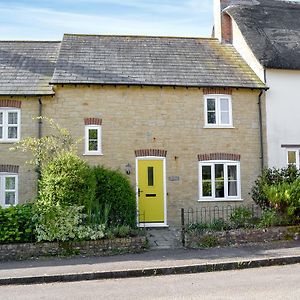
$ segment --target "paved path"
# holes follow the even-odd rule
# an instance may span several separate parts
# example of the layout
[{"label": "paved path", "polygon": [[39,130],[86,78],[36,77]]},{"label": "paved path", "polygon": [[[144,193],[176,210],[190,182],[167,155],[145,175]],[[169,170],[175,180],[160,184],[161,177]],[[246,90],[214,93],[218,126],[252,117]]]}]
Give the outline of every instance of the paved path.
[{"label": "paved path", "polygon": [[36,276],[41,276],[90,273],[99,272],[124,271],[133,270],[143,270],[149,268],[166,268],[222,263],[249,261],[287,257],[297,257],[300,261],[300,241],[294,242],[276,243],[265,245],[259,245],[240,247],[217,248],[202,250],[172,249],[153,250],[144,253],[136,254],[119,255],[108,257],[95,257],[59,258],[31,260],[26,261],[4,262],[0,262],[0,284],[2,279],[15,278],[20,278]]},{"label": "paved path", "polygon": [[229,299],[265,299],[280,300],[284,299],[295,300],[300,298],[300,265],[291,265],[289,266],[271,267],[234,271],[229,271],[214,273],[207,273],[183,275],[156,277],[116,279],[97,281],[90,281],[66,283],[58,283],[38,285],[18,286],[6,286],[0,287],[0,300],[25,300],[48,299],[55,300],[100,299],[129,300],[140,299],[170,299],[174,300],[179,299],[220,299],[224,300]]}]

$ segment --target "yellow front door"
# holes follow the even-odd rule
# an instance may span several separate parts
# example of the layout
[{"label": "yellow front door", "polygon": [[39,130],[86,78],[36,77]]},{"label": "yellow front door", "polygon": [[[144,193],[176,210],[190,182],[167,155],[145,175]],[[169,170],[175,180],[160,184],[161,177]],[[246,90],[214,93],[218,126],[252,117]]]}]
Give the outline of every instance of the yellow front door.
[{"label": "yellow front door", "polygon": [[140,159],[142,160],[138,160],[138,197],[139,219],[139,223],[164,223],[164,200],[164,171],[163,173],[164,164],[163,160],[144,160]]}]

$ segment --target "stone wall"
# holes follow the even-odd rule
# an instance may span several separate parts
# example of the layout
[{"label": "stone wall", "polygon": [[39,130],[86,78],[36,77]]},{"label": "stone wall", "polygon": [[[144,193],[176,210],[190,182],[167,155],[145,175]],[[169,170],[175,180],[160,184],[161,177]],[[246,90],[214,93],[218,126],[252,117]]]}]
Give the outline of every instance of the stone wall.
[{"label": "stone wall", "polygon": [[[128,162],[132,167],[132,172],[128,176],[134,188],[136,186],[135,161],[135,150],[144,149],[158,149],[167,151],[166,161],[167,213],[167,224],[180,226],[180,209],[197,206],[204,203],[199,201],[198,154],[221,153],[227,153],[240,155],[242,196],[243,204],[251,203],[249,192],[254,181],[260,173],[260,150],[258,108],[257,102],[259,91],[247,89],[232,89],[232,106],[233,128],[205,128],[204,113],[204,90],[197,88],[191,88],[112,86],[94,86],[66,85],[64,86],[55,86],[55,97],[42,97],[43,107],[43,115],[54,119],[61,126],[70,130],[75,139],[81,139],[78,150],[79,155],[89,163],[95,165],[102,165],[114,169],[120,169],[123,173]],[[19,202],[23,203],[33,199],[36,194],[36,173],[24,162],[30,158],[26,153],[14,153],[9,151],[11,144],[0,144],[0,164],[19,165]],[[103,155],[96,155],[90,156],[84,155],[84,118],[100,118],[102,122],[102,141]],[[14,98],[22,101],[21,115],[22,113],[21,137],[32,136],[37,136],[37,121],[31,118],[38,115],[38,98]],[[43,135],[50,134],[49,128],[43,123]],[[218,205],[226,205],[233,202],[218,202]],[[214,205],[212,201],[208,204]]]},{"label": "stone wall", "polygon": [[[202,204],[198,201],[199,197],[198,164],[198,155],[215,152],[241,154],[241,174],[242,198],[245,204],[251,202],[249,192],[254,181],[260,173],[260,153],[258,107],[258,91],[246,89],[232,89],[233,128],[205,128],[204,111],[204,89],[189,88],[106,86],[66,86],[55,86],[56,96],[50,101],[44,101],[44,115],[52,117],[62,126],[68,128],[75,138],[84,138],[84,118],[102,118],[102,133],[103,155],[97,156],[84,156],[84,140],[79,145],[79,154],[91,164],[97,164],[123,171],[128,163],[132,166],[132,172],[128,176],[134,188],[136,186],[135,159],[135,150],[142,149],[159,149],[167,151],[166,161],[167,191],[167,224],[172,225],[180,225],[180,209]],[[176,181],[168,180],[177,177]]]},{"label": "stone wall", "polygon": [[4,244],[0,245],[0,260],[21,260],[39,257],[42,256],[67,256],[74,255],[95,256],[110,255],[122,253],[134,253],[143,251],[147,245],[146,236],[139,236],[137,237],[120,238],[110,239],[106,239],[94,241],[63,242],[35,243],[9,244]]},{"label": "stone wall", "polygon": [[186,233],[185,239],[186,247],[191,248],[202,248],[220,246],[240,245],[250,243],[259,243],[276,241],[287,240],[298,240],[300,232],[300,226],[286,226],[284,227],[273,227],[262,229],[240,229],[224,231],[217,232],[213,231],[205,231],[200,233],[195,231],[190,231]]}]

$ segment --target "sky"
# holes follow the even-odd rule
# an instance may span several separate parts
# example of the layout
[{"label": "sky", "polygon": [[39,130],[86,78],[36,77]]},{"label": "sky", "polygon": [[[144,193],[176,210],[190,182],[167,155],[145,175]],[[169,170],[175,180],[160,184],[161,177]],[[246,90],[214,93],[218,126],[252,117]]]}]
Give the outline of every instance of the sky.
[{"label": "sky", "polygon": [[211,35],[213,23],[213,0],[36,0],[0,0],[0,40],[60,40],[64,33],[109,34],[115,34],[173,36],[202,36],[206,37]]}]

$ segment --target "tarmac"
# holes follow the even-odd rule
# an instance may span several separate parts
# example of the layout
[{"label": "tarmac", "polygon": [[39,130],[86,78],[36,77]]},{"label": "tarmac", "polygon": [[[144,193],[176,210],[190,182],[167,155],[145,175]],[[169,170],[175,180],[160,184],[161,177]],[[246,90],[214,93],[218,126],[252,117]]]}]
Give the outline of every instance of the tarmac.
[{"label": "tarmac", "polygon": [[289,242],[281,242],[234,247],[215,248],[205,249],[186,249],[182,248],[149,250],[142,253],[117,255],[106,257],[41,258],[23,261],[14,261],[0,262],[0,285],[35,284],[58,282],[64,282],[118,278],[171,275],[172,274],[184,274],[228,270],[232,270],[267,266],[282,265],[300,263],[300,241],[291,241]]}]

